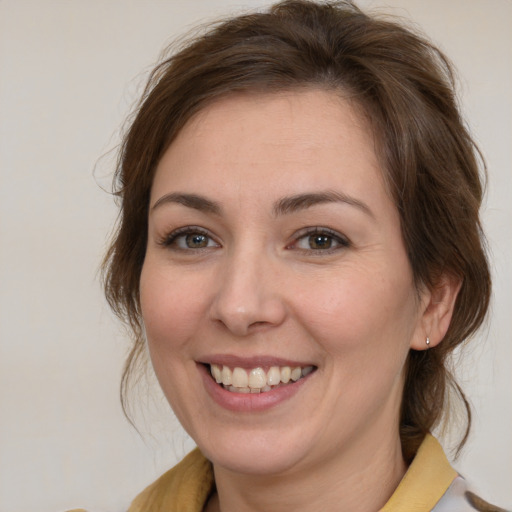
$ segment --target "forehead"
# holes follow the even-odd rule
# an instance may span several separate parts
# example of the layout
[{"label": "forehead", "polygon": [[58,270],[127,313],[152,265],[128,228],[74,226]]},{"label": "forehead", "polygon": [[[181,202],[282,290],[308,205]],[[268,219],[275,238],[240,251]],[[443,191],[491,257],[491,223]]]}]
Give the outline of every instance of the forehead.
[{"label": "forehead", "polygon": [[310,89],[306,90],[264,94],[240,94],[224,97],[204,108],[187,123],[164,154],[158,166],[152,191],[160,192],[167,188],[194,188],[196,192],[206,192],[209,187],[220,193],[237,183],[239,187],[261,189],[264,184],[270,184],[268,192],[273,191],[272,187],[289,188],[289,193],[300,193],[304,187],[328,188],[337,184],[351,193],[360,193],[371,183],[373,187],[382,187],[382,173],[375,153],[373,136],[366,120],[357,107],[338,93],[324,90]]}]

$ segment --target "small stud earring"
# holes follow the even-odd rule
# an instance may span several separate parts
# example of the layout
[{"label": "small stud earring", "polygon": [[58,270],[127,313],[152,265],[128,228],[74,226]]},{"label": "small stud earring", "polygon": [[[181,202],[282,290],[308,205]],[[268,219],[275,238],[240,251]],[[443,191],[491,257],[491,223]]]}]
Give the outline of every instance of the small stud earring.
[{"label": "small stud earring", "polygon": [[428,336],[427,335],[426,341],[427,349],[428,349],[430,344],[430,340]]}]

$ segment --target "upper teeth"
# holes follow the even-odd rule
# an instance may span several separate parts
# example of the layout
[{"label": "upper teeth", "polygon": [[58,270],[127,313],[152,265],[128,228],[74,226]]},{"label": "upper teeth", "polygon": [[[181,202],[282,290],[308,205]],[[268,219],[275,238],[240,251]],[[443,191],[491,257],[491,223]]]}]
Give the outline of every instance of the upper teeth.
[{"label": "upper teeth", "polygon": [[224,385],[227,389],[234,388],[233,390],[239,392],[255,392],[268,391],[273,387],[282,383],[286,384],[290,381],[296,381],[312,372],[314,366],[300,367],[295,367],[285,366],[281,367],[275,366],[271,367],[265,372],[264,368],[258,367],[248,370],[238,367],[231,369],[230,367],[211,364],[210,369],[212,375],[218,384]]}]

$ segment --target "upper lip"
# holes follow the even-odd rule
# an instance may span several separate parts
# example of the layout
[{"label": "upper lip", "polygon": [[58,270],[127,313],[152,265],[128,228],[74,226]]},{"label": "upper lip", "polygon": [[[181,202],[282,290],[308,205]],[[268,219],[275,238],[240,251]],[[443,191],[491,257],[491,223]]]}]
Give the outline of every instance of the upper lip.
[{"label": "upper lip", "polygon": [[237,367],[249,369],[259,367],[285,366],[296,367],[316,366],[311,362],[307,362],[266,355],[258,356],[246,356],[242,357],[231,354],[217,354],[211,356],[205,357],[198,360],[199,363],[204,364],[215,364],[220,366],[224,365],[233,368]]}]

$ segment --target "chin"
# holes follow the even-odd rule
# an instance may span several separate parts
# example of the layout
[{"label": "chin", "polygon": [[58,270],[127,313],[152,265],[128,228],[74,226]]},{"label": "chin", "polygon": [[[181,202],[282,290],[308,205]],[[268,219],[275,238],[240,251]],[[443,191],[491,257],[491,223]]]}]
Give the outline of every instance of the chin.
[{"label": "chin", "polygon": [[227,433],[219,435],[205,443],[199,443],[199,447],[205,456],[217,467],[230,471],[243,474],[260,475],[273,475],[286,473],[298,465],[305,456],[304,447],[308,444],[305,440],[303,435],[296,436],[296,441],[289,436],[275,431],[267,434],[260,432],[248,432]]}]

